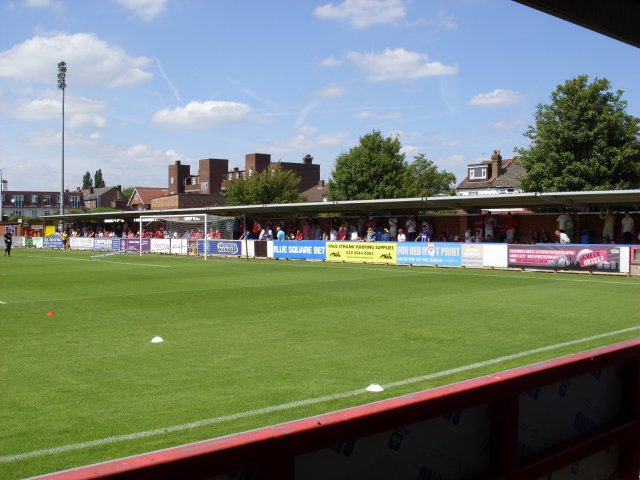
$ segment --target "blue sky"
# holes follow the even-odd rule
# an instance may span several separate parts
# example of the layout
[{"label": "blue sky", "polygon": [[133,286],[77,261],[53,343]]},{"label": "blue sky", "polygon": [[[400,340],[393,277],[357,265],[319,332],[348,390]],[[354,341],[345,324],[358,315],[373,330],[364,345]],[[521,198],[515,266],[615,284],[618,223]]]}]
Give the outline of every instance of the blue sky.
[{"label": "blue sky", "polygon": [[244,167],[245,153],[269,153],[274,161],[300,162],[309,153],[320,166],[322,179],[329,179],[337,156],[357,145],[361,136],[375,130],[400,139],[409,162],[420,152],[462,181],[467,165],[489,157],[494,148],[510,159],[514,148],[528,145],[523,133],[533,121],[536,105],[549,102],[556,85],[582,74],[611,80],[612,90],[623,90],[629,113],[640,117],[640,50],[508,0],[0,0],[0,167],[10,189],[59,191],[60,187],[61,140],[61,91],[57,89],[57,63],[64,60],[68,65],[65,105],[65,189],[80,186],[83,174],[101,168],[107,185],[138,186],[167,186],[167,166],[177,160],[190,164],[194,174],[200,158],[227,158],[231,167]]}]

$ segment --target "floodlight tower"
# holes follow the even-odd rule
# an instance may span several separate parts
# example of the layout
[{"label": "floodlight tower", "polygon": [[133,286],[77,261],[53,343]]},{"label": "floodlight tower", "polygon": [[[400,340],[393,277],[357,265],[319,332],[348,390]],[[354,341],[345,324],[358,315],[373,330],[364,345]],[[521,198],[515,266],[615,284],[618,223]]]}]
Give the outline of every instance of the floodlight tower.
[{"label": "floodlight tower", "polygon": [[65,104],[65,99],[66,77],[67,67],[65,61],[58,62],[58,73],[57,77],[58,81],[58,88],[62,90],[62,137],[61,174],[60,206],[59,214],[64,215],[64,147],[65,127],[64,129],[65,121],[65,116],[64,112]]}]

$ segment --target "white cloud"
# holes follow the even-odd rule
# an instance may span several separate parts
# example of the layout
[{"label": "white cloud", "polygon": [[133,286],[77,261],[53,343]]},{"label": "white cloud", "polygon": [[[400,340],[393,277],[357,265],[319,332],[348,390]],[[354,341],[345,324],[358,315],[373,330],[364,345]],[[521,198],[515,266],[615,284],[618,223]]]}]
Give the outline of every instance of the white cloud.
[{"label": "white cloud", "polygon": [[498,121],[491,124],[490,123],[490,127],[497,130],[513,130],[521,128],[527,123],[522,120],[513,120],[511,121]]},{"label": "white cloud", "polygon": [[342,61],[332,56],[329,57],[321,61],[319,64],[321,67],[330,68],[334,68],[338,67],[342,65]]},{"label": "white cloud", "polygon": [[246,119],[251,111],[251,107],[247,104],[238,102],[224,101],[210,101],[200,102],[192,101],[184,107],[178,107],[174,109],[170,109],[166,108],[159,111],[153,116],[153,121],[157,123],[180,128],[204,128],[215,127],[227,124],[241,121]]},{"label": "white cloud", "polygon": [[419,147],[410,145],[406,145],[401,148],[400,153],[404,154],[406,158],[414,157],[420,153],[420,151]]},{"label": "white cloud", "polygon": [[414,79],[432,76],[450,75],[457,73],[457,67],[448,65],[438,62],[430,62],[428,55],[409,51],[402,48],[387,49],[382,53],[370,53],[364,54],[356,52],[349,52],[346,57],[351,60],[359,67],[369,73],[366,78],[370,81],[379,82],[384,81]]},{"label": "white cloud", "polygon": [[34,82],[55,83],[58,72],[57,68],[58,62],[65,61],[68,67],[66,81],[68,85],[78,84],[117,87],[135,84],[152,78],[152,74],[143,69],[151,63],[149,58],[141,57],[132,57],[120,48],[112,46],[92,34],[79,33],[74,35],[60,34],[51,37],[37,36],[0,53],[0,78],[9,78]]},{"label": "white cloud", "polygon": [[23,0],[23,6],[26,8],[50,8],[56,11],[62,11],[63,7],[62,2],[58,1],[50,0]]},{"label": "white cloud", "polygon": [[524,103],[526,99],[523,95],[512,90],[504,89],[495,89],[494,91],[475,95],[468,103],[469,105],[477,107],[498,107],[507,106]]},{"label": "white cloud", "polygon": [[400,118],[400,112],[395,112],[379,113],[368,111],[364,111],[356,113],[352,117],[356,119],[367,120],[381,120],[385,121],[390,120],[394,120]]},{"label": "white cloud", "polygon": [[347,22],[354,28],[358,29],[380,24],[393,24],[405,17],[406,13],[405,4],[405,0],[345,0],[340,4],[327,4],[319,6],[314,9],[314,14],[320,18],[330,20],[337,20]]},{"label": "white cloud", "polygon": [[151,21],[165,9],[166,5],[166,0],[117,0],[117,3],[123,7],[131,11],[143,21],[147,22]]},{"label": "white cloud", "polygon": [[302,126],[297,130],[293,136],[288,138],[276,139],[264,146],[264,150],[281,153],[296,153],[313,151],[323,147],[333,147],[341,145],[348,136],[348,133],[344,131],[327,134],[319,134],[316,128],[308,126]]},{"label": "white cloud", "polygon": [[337,84],[330,84],[323,87],[316,92],[316,96],[328,98],[338,97],[344,95],[346,90],[344,86]]},{"label": "white cloud", "polygon": [[[71,97],[65,104],[65,117],[68,126],[72,128],[81,128],[85,127],[96,128],[104,128],[106,125],[106,118],[100,114],[105,111],[107,107],[106,103],[84,98],[79,98]],[[12,117],[26,121],[43,121],[61,117],[61,100],[60,96],[51,94],[42,98],[18,101],[13,104],[10,110]]]}]

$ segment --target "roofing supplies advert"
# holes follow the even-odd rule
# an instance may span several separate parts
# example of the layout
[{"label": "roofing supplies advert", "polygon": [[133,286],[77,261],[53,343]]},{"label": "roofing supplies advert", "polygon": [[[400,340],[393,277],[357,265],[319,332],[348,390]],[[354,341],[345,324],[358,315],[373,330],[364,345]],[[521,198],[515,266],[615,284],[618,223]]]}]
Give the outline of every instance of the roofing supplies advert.
[{"label": "roofing supplies advert", "polygon": [[364,263],[382,263],[397,264],[397,244],[390,242],[326,242],[326,261]]}]

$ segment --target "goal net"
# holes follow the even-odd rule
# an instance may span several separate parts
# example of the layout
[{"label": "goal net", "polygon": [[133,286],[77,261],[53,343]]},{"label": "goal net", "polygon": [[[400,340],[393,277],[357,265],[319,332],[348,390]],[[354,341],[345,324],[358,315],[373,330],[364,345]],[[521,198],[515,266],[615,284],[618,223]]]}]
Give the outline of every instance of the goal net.
[{"label": "goal net", "polygon": [[232,240],[233,234],[234,218],[205,214],[172,216],[140,216],[139,221],[139,240],[140,254],[147,252],[182,255],[194,255],[203,254],[206,260],[208,250],[209,240]]}]

